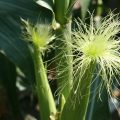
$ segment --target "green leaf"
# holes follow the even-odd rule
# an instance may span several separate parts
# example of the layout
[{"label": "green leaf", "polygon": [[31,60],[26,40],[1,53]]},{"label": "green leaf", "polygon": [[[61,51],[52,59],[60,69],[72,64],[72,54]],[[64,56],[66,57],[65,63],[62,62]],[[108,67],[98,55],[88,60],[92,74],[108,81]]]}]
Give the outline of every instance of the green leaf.
[{"label": "green leaf", "polygon": [[[2,52],[15,64],[21,69],[30,80],[32,80],[34,79],[34,75],[33,62],[31,57],[30,52],[27,45],[25,41],[22,40],[21,26],[20,22],[21,23],[20,17],[27,19],[34,23],[34,22],[38,21],[40,14],[40,21],[42,22],[47,20],[49,23],[51,20],[51,13],[47,10],[45,8],[41,7],[38,5],[32,0],[0,0],[0,38],[0,52]],[[47,17],[48,19],[45,18]]]},{"label": "green leaf", "polygon": [[84,19],[88,10],[88,8],[90,4],[91,0],[80,0],[81,9],[82,19]]},{"label": "green leaf", "polygon": [[39,7],[33,0],[0,0],[0,15],[8,14],[11,15],[11,14],[14,15],[26,17],[35,17],[39,15],[40,8]]},{"label": "green leaf", "polygon": [[8,57],[11,61],[19,67],[27,76],[28,77],[32,80],[34,79],[34,75],[33,62],[31,57],[30,52],[25,41],[21,40],[22,37],[19,20],[18,17],[14,17],[14,18],[10,16],[6,16],[8,17],[0,17],[0,27],[1,25],[0,30],[0,52],[4,53],[4,55]]},{"label": "green leaf", "polygon": [[[52,25],[53,29],[56,29],[56,23],[54,9],[53,11],[54,5],[54,0],[37,0],[36,2],[38,5],[43,7],[47,9],[47,12],[49,9],[51,13],[52,11],[52,17],[51,15],[52,21]],[[49,18],[46,14],[48,20],[48,18]],[[44,13],[43,17],[45,15]]]},{"label": "green leaf", "polygon": [[43,7],[44,7],[52,11],[53,13],[53,0],[37,0],[36,3]]},{"label": "green leaf", "polygon": [[[38,21],[39,17],[41,22],[43,20],[51,20],[52,17],[51,12],[37,4],[34,0],[0,0],[0,16],[7,16],[8,14],[11,15],[22,17],[22,18],[32,20],[30,21],[34,22]],[[47,16],[47,19],[46,18]]]}]

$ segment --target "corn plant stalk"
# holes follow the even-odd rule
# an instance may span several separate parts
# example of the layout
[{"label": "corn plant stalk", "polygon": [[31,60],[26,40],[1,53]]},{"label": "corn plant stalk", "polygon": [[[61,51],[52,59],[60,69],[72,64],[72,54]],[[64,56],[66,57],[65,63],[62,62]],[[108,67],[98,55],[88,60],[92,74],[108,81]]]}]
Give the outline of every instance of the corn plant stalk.
[{"label": "corn plant stalk", "polygon": [[65,1],[59,0],[55,0],[55,16],[56,20],[60,25],[60,27],[55,31],[56,35],[57,37],[58,35],[58,40],[56,42],[56,47],[57,45],[56,51],[56,55],[59,55],[59,58],[56,63],[57,63],[57,76],[58,88],[61,88],[60,92],[65,98],[66,100],[70,92],[72,84],[73,79],[72,76],[72,57],[69,57],[67,56],[72,54],[72,52],[71,47],[67,45],[68,42],[67,41],[71,42],[71,37],[69,37],[70,38],[66,40],[64,36],[67,30],[67,34],[68,32],[69,36],[71,36],[71,23],[70,19],[71,15],[68,15],[67,17],[68,8],[69,10],[70,0],[63,0]]},{"label": "corn plant stalk", "polygon": [[[59,87],[61,88],[60,93],[64,95],[64,96],[66,100],[70,92],[72,85],[73,78],[72,77],[72,57],[68,56],[71,55],[72,51],[70,47],[69,45],[68,47],[67,43],[69,42],[65,41],[64,35],[66,32],[70,35],[68,36],[71,36],[70,29],[71,25],[70,23],[68,24],[64,27],[57,30],[56,31],[56,35],[60,37],[58,38],[61,39],[56,41],[56,46],[58,46],[56,50],[56,56],[57,54],[59,58],[58,59],[56,63],[57,63],[57,75],[58,89]],[[66,39],[70,42],[71,42],[71,37],[68,38],[70,39]]]},{"label": "corn plant stalk", "polygon": [[54,39],[54,37],[55,36],[51,35],[51,30],[50,26],[46,25],[47,24],[42,24],[38,23],[33,26],[29,21],[21,20],[23,21],[25,25],[26,33],[24,33],[25,37],[25,38],[27,41],[31,41],[32,45],[33,46],[29,46],[31,51],[34,63],[35,76],[36,82],[36,86],[38,97],[40,112],[41,116],[41,120],[46,120],[55,119],[56,113],[57,112],[56,109],[55,103],[49,83],[47,77],[46,68],[45,70],[44,64],[42,59],[42,55],[44,51],[45,50],[46,50],[50,41]]},{"label": "corn plant stalk", "polygon": [[49,85],[47,77],[45,68],[44,67],[43,61],[42,60],[42,56],[40,52],[39,46],[35,46],[34,44],[34,64],[35,70],[36,84],[39,103],[41,118],[41,120],[50,120],[51,115],[52,116],[55,116],[56,112],[56,108],[52,93]]}]

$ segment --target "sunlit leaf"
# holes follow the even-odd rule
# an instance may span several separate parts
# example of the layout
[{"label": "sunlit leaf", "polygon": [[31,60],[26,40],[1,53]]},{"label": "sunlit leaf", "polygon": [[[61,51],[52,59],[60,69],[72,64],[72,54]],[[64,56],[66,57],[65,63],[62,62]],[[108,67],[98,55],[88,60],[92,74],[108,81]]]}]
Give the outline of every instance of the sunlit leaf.
[{"label": "sunlit leaf", "polygon": [[37,0],[36,3],[43,7],[44,7],[52,11],[53,13],[53,1],[51,0]]}]

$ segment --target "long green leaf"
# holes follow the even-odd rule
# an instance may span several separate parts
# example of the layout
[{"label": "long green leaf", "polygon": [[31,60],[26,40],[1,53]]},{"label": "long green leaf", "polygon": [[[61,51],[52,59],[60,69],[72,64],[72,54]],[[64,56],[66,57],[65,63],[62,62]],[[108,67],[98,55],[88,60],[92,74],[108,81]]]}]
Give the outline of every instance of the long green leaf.
[{"label": "long green leaf", "polygon": [[1,25],[0,30],[0,52],[4,53],[4,55],[5,55],[14,63],[19,67],[20,67],[23,72],[32,80],[34,79],[34,77],[33,63],[30,53],[26,44],[22,39],[21,41],[21,31],[19,22],[14,20],[12,17],[8,16],[9,17],[0,17],[0,27]]},{"label": "long green leaf", "polygon": [[[42,7],[37,4],[36,3],[34,0],[0,0],[0,16],[5,15],[6,17],[9,13],[9,15],[13,15],[18,16],[23,18],[32,20],[32,22],[34,21],[35,23],[38,19],[39,17],[42,22],[43,18],[45,20],[51,19],[51,12],[46,9]],[[45,18],[47,17],[48,19]]]},{"label": "long green leaf", "polygon": [[36,4],[35,3],[33,0],[0,0],[0,14],[10,14],[14,15],[12,14],[19,16],[23,16],[27,17],[25,16],[30,17],[30,16],[33,17],[38,16],[39,12],[39,6]]},{"label": "long green leaf", "polygon": [[30,21],[35,22],[37,21],[39,16],[40,16],[40,21],[45,20],[49,20],[47,19],[46,19],[46,15],[50,20],[51,18],[51,14],[45,9],[36,4],[35,1],[31,0],[0,0],[0,38],[0,52],[2,52],[14,63],[19,67],[21,68],[21,69],[27,76],[28,77],[33,80],[34,78],[33,62],[28,48],[26,44],[22,39],[21,26],[21,24],[20,17],[28,19],[30,19]]}]

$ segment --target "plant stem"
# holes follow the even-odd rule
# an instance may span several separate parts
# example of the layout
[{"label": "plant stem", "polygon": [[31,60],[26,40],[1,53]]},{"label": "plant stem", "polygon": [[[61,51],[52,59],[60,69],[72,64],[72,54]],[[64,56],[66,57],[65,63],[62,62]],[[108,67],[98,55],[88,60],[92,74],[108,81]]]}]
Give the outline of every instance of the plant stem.
[{"label": "plant stem", "polygon": [[55,116],[56,112],[56,108],[53,96],[49,85],[46,73],[42,59],[42,54],[40,52],[39,47],[34,45],[34,66],[35,70],[36,84],[39,103],[41,118],[41,120],[50,120],[50,116],[53,116],[51,115]]},{"label": "plant stem", "polygon": [[[73,61],[72,57],[68,56],[72,54],[72,51],[69,45],[68,44],[70,41],[71,43],[71,23],[70,23],[68,24],[67,24],[63,27],[57,30],[56,31],[56,36],[59,36],[58,40],[56,42],[57,49],[56,50],[56,56],[60,57],[59,58],[56,63],[57,63],[57,75],[58,89],[60,86],[61,90],[60,92],[62,92],[60,93],[64,95],[64,96],[66,100],[70,92],[72,85],[73,80],[72,75],[73,68],[72,63],[72,59]],[[66,31],[68,35],[69,33],[69,38],[67,39],[65,39],[64,34],[66,34]]]}]

